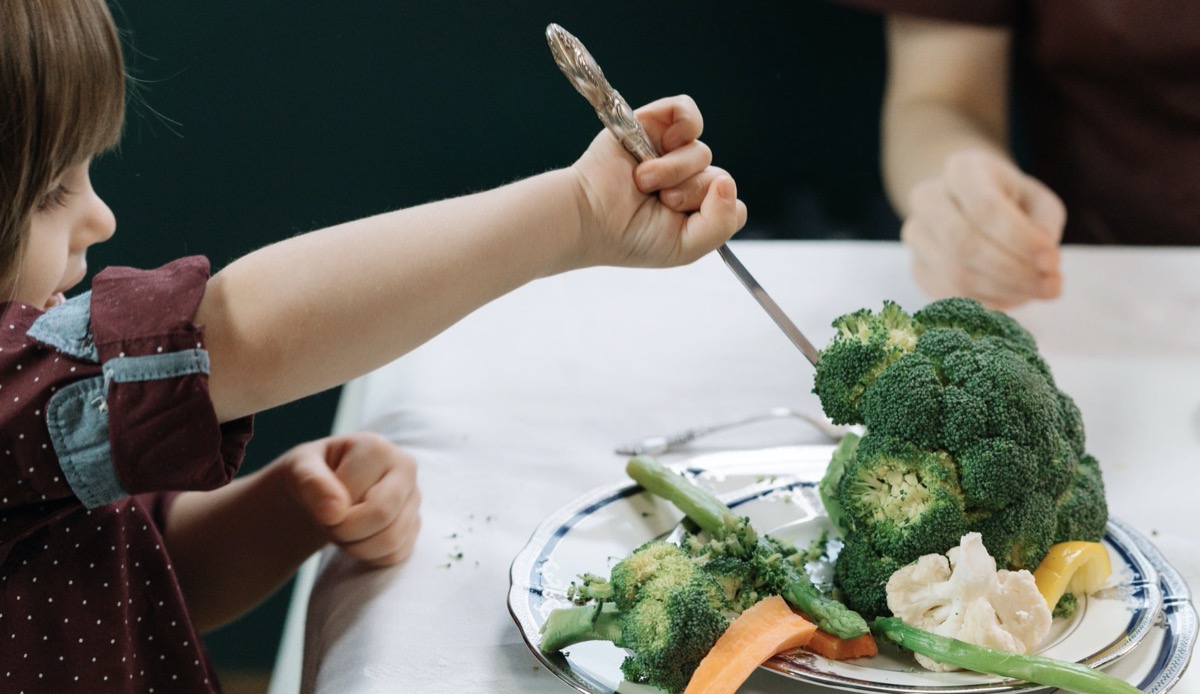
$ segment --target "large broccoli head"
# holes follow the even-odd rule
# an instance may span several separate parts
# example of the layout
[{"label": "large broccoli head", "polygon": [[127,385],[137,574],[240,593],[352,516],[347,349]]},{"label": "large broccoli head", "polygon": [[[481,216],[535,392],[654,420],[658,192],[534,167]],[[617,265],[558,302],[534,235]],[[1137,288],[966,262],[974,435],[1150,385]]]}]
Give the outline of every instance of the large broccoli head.
[{"label": "large broccoli head", "polygon": [[[1086,454],[1082,416],[1071,398],[1059,390],[1031,335],[1012,318],[967,298],[937,300],[911,316],[889,301],[877,315],[864,308],[833,322],[838,331],[818,360],[814,390],[831,420],[865,425],[867,433],[853,450],[839,449],[821,486],[826,490],[838,483],[835,508],[850,551],[838,560],[839,588],[848,594],[876,584],[860,577],[874,575],[872,570],[849,570],[861,558],[905,565],[924,553],[945,553],[968,531],[980,531],[988,550],[1010,569],[1034,568],[1053,542],[1071,539],[1100,539],[1108,518],[1098,464]],[[856,599],[851,595],[850,603],[880,604],[867,596]]]}]

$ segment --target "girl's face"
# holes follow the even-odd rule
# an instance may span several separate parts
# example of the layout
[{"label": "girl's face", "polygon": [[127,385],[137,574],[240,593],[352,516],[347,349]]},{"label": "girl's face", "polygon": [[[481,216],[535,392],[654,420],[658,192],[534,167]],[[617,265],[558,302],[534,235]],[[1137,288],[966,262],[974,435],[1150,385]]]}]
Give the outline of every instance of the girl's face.
[{"label": "girl's face", "polygon": [[86,250],[92,245],[109,239],[115,231],[115,217],[109,208],[96,194],[92,187],[88,170],[90,162],[84,162],[66,170],[52,186],[32,216],[30,232],[18,270],[13,299],[43,309],[51,307],[63,302],[63,294],[83,280],[87,271]]}]

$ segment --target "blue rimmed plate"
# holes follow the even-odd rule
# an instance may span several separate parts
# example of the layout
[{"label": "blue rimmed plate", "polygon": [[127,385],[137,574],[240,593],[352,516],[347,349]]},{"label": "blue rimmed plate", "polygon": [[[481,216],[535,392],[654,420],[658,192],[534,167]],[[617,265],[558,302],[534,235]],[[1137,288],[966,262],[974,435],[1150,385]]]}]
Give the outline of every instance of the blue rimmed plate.
[{"label": "blue rimmed plate", "polygon": [[[550,611],[566,604],[565,589],[580,573],[607,574],[613,563],[647,540],[669,536],[679,525],[681,513],[628,481],[592,491],[546,518],[512,564],[509,608],[533,654],[550,670],[578,691],[599,694],[657,691],[623,681],[619,667],[626,653],[610,644],[597,642],[573,645],[566,654],[545,655],[537,649],[541,627]],[[1097,666],[1150,692],[1165,692],[1181,675],[1196,641],[1196,616],[1183,581],[1146,539],[1117,520],[1111,520],[1104,542],[1114,569],[1107,588],[1083,601],[1074,618],[1057,620],[1040,653]],[[733,451],[696,457],[680,465],[761,529],[803,548],[830,527],[815,490],[833,448],[829,446],[802,446],[751,451]],[[934,673],[918,668],[910,656],[885,646],[876,658],[838,662],[807,654],[780,656],[766,663],[765,668],[789,678],[768,678],[763,691],[794,691],[794,680],[848,691],[929,693],[1032,691],[1036,686],[971,672]],[[809,566],[817,575],[830,567]]]}]

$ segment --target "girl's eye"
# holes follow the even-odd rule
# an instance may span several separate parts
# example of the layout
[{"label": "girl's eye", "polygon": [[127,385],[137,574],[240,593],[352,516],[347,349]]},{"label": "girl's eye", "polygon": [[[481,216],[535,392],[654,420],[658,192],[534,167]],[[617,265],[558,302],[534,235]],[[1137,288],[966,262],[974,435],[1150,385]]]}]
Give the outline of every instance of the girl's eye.
[{"label": "girl's eye", "polygon": [[58,184],[44,196],[37,206],[38,211],[44,211],[52,207],[65,205],[67,197],[72,193],[63,184]]}]

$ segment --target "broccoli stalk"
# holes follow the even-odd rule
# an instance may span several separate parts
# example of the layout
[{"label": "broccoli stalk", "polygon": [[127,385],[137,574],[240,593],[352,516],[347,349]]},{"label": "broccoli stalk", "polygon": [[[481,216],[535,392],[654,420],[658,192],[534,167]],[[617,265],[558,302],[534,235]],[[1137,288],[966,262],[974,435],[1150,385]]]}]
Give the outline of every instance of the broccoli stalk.
[{"label": "broccoli stalk", "polygon": [[[637,456],[627,461],[626,472],[630,477],[649,492],[672,503],[702,530],[720,539],[734,531],[742,524],[740,519],[722,502],[706,490],[688,482],[679,475],[664,466],[654,458],[647,456]],[[747,543],[752,547],[757,542],[757,536],[752,536]],[[745,532],[754,533],[753,529],[746,525]]]},{"label": "broccoli stalk", "polygon": [[866,634],[868,629],[865,619],[841,603],[823,594],[797,565],[781,556],[781,543],[759,538],[747,520],[736,516],[731,509],[705,489],[693,484],[649,456],[637,456],[628,461],[626,469],[628,475],[650,492],[672,503],[702,530],[724,545],[750,549],[749,553],[772,560],[768,570],[780,576],[773,581],[779,588],[778,592],[790,603],[811,617],[821,630],[848,640]]},{"label": "broccoli stalk", "polygon": [[623,615],[614,603],[592,603],[575,607],[554,609],[550,614],[541,629],[541,639],[539,647],[542,652],[552,653],[582,642],[599,640],[612,642],[618,646],[623,646],[621,633],[626,624]]},{"label": "broccoli stalk", "polygon": [[915,628],[894,617],[875,619],[872,625],[873,631],[910,650],[940,662],[979,672],[1017,679],[1086,694],[1137,694],[1140,690],[1130,684],[1085,665],[1032,655],[1020,654],[979,646],[955,639],[937,635]]}]

